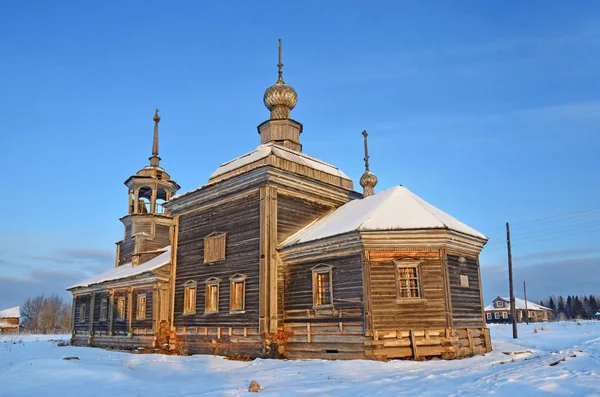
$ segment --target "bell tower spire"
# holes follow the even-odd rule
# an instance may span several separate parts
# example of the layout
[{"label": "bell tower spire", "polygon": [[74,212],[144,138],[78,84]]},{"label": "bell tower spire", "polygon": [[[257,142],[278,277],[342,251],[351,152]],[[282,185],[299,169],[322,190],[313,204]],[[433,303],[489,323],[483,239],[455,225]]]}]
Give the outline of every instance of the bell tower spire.
[{"label": "bell tower spire", "polygon": [[155,167],[159,167],[160,157],[158,157],[159,150],[158,129],[158,125],[161,119],[158,114],[159,110],[157,108],[153,119],[155,123],[154,127],[154,131],[152,151],[152,157],[149,158],[151,166]]},{"label": "bell tower spire", "polygon": [[368,134],[365,129],[362,133],[364,140],[364,149],[365,155],[364,159],[365,163],[365,171],[362,176],[360,180],[360,184],[363,188],[363,197],[365,198],[370,196],[374,194],[374,187],[377,185],[378,181],[377,177],[369,170],[368,139]]}]

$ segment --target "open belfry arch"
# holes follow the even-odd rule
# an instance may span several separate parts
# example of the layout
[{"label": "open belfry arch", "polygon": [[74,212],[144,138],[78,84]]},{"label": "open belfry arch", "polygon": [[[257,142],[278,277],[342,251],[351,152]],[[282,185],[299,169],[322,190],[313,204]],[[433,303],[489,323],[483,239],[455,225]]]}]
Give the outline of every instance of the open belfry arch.
[{"label": "open belfry arch", "polygon": [[[129,213],[122,218],[126,237],[117,244],[117,267],[106,274],[73,286],[76,314],[91,307],[74,327],[74,342],[108,347],[141,345],[180,352],[255,357],[374,359],[441,357],[447,359],[483,353],[492,349],[484,318],[478,256],[488,238],[418,197],[401,185],[376,193],[377,178],[370,169],[367,131],[363,131],[365,171],[359,181],[364,193],[355,192],[352,180],[335,166],[304,153],[300,138],[304,125],[290,117],[299,99],[295,89],[283,81],[282,44],[279,40],[278,80],[264,92],[263,101],[271,116],[257,127],[261,144],[246,154],[221,164],[200,188],[175,196],[179,187],[158,164],[158,111],[155,115],[155,130],[151,163],[126,181],[129,192]],[[107,296],[108,319],[119,318],[122,332],[116,336],[113,322],[101,336],[93,308],[101,293]],[[142,336],[137,318],[144,313],[152,318]],[[146,304],[145,312],[135,305]]]}]

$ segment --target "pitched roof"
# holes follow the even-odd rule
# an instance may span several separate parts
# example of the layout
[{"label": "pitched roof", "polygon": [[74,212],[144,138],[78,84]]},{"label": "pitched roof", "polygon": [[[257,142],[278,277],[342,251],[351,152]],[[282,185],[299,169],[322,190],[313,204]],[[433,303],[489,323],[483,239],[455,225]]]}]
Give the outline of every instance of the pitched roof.
[{"label": "pitched roof", "polygon": [[152,259],[137,266],[133,267],[131,262],[118,266],[98,275],[84,280],[67,288],[67,290],[80,287],[86,287],[95,284],[136,276],[156,269],[171,262],[171,246],[163,247],[164,252]]},{"label": "pitched roof", "polygon": [[21,307],[18,306],[0,311],[0,318],[19,318],[20,316],[20,308]]},{"label": "pitched roof", "polygon": [[[504,307],[500,308],[496,308],[493,304],[489,305],[484,308],[484,311],[499,311],[497,310],[503,311],[510,310],[510,297],[498,297],[508,303]],[[527,301],[527,310],[551,310],[551,309],[540,305],[530,301]],[[515,297],[515,308],[518,310],[525,310],[525,300]]]},{"label": "pitched roof", "polygon": [[486,240],[486,236],[423,200],[402,185],[389,188],[372,196],[361,199],[350,201],[326,216],[307,226],[285,240],[281,245],[284,247],[329,237],[353,231],[413,230],[418,229],[449,229]]},{"label": "pitched roof", "polygon": [[221,175],[229,172],[262,159],[272,154],[276,156],[295,163],[307,166],[314,169],[336,176],[346,179],[351,179],[338,168],[323,161],[308,155],[304,153],[295,151],[273,143],[268,143],[259,146],[252,151],[230,161],[224,163],[210,176],[209,180]]}]

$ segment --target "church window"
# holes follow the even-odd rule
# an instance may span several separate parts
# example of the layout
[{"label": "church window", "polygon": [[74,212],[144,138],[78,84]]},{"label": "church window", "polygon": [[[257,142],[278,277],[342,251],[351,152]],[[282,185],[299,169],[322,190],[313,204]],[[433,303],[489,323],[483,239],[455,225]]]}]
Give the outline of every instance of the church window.
[{"label": "church window", "polygon": [[86,319],[86,312],[87,306],[86,304],[82,304],[80,307],[79,318],[79,322],[84,323]]},{"label": "church window", "polygon": [[230,278],[230,312],[239,312],[245,310],[245,289],[246,277],[240,274],[236,274]]},{"label": "church window", "polygon": [[146,294],[139,294],[137,295],[136,314],[136,319],[138,320],[142,320],[146,318],[146,305],[147,307],[146,300]]},{"label": "church window", "polygon": [[212,277],[214,278],[209,278],[206,282],[205,307],[205,313],[214,313],[218,312],[219,304],[219,279]]},{"label": "church window", "polygon": [[226,246],[226,233],[221,233],[215,232],[210,234],[204,238],[204,263],[210,263],[225,260]]},{"label": "church window", "polygon": [[420,262],[410,261],[394,261],[396,267],[395,272],[396,280],[397,300],[409,299],[422,298],[420,276]]},{"label": "church window", "polygon": [[460,275],[460,286],[463,287],[468,288],[469,286],[469,279],[467,275]]},{"label": "church window", "polygon": [[196,312],[196,305],[197,285],[196,281],[189,280],[184,285],[184,314],[192,314]]},{"label": "church window", "polygon": [[332,266],[322,264],[312,268],[313,301],[313,305],[315,308],[324,307],[329,307],[333,306],[333,296],[332,273]]},{"label": "church window", "polygon": [[122,296],[118,298],[117,303],[117,320],[125,320],[125,308],[126,310],[125,298],[126,297]]},{"label": "church window", "polygon": [[99,321],[107,321],[108,304],[108,300],[106,299],[102,299],[100,303],[100,310],[99,317]]}]

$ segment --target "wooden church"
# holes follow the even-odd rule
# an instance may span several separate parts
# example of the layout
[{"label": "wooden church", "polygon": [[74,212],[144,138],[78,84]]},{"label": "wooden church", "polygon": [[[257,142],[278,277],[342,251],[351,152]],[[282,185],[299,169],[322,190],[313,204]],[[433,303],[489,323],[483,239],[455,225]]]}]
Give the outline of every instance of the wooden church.
[{"label": "wooden church", "polygon": [[260,146],[218,167],[201,188],[176,196],[179,186],[161,166],[158,154],[158,110],[154,117],[154,137],[151,163],[126,180],[129,198],[129,212],[123,217],[124,237],[117,243],[116,268],[67,288],[73,293],[73,316],[72,343],[78,345],[131,349],[140,348],[169,350],[184,354],[210,354],[243,357],[353,359],[440,358],[451,359],[491,351],[491,343],[484,316],[478,255],[487,241],[487,237],[431,205],[401,185],[376,193],[377,177],[369,170],[366,132],[364,132],[366,170],[360,180],[364,193],[355,192],[353,181],[337,167],[305,153],[300,140],[304,125],[290,117],[297,102],[297,92],[283,81],[280,43],[278,81],[264,92],[264,103],[271,117],[259,125]]}]

